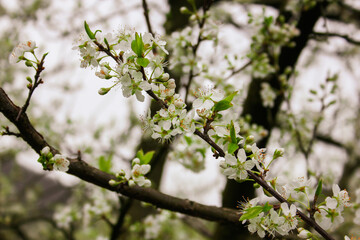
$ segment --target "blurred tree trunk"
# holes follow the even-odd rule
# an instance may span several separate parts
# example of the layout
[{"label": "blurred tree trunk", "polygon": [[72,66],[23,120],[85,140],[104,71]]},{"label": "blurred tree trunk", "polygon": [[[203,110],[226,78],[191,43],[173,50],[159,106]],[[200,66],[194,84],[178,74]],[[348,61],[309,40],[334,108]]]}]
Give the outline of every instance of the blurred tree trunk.
[{"label": "blurred tree trunk", "polygon": [[[312,31],[315,24],[321,15],[321,10],[324,6],[317,4],[315,7],[301,13],[301,16],[296,27],[300,30],[300,35],[294,39],[296,44],[295,48],[283,47],[279,57],[279,69],[278,74],[272,74],[263,79],[257,78],[253,78],[248,89],[248,93],[244,105],[242,116],[251,115],[251,122],[262,126],[268,131],[269,135],[257,143],[259,148],[267,147],[266,146],[276,121],[276,116],[285,97],[281,95],[276,98],[274,106],[270,111],[263,106],[260,95],[261,83],[265,81],[269,82],[272,87],[277,90],[280,90],[280,85],[278,79],[279,74],[283,73],[286,67],[290,67],[294,68],[297,61],[302,51],[306,46],[309,35]],[[225,188],[223,192],[223,207],[236,208],[239,201],[243,201],[246,199],[250,199],[255,196],[254,189],[251,182],[246,182],[240,184],[232,180],[228,180]],[[254,239],[255,236],[249,236],[249,231],[245,228],[241,228],[233,226],[218,224],[214,239],[222,240],[223,239],[243,239]],[[280,12],[288,21],[291,17],[290,13],[279,10]]]}]

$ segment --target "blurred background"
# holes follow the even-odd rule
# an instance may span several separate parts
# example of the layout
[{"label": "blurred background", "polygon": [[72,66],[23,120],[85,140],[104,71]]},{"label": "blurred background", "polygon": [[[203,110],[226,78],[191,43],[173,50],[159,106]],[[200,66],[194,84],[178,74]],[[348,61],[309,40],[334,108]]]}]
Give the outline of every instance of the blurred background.
[{"label": "blurred background", "polygon": [[[255,134],[259,147],[265,147],[271,152],[278,147],[285,147],[285,156],[274,164],[270,177],[281,175],[292,178],[306,175],[315,180],[323,177],[325,191],[331,192],[331,183],[337,183],[355,196],[359,174],[359,93],[360,1],[332,1],[226,0],[213,2],[208,12],[210,16],[206,27],[216,30],[216,38],[203,40],[193,58],[196,62],[189,72],[185,62],[177,61],[176,56],[179,52],[175,40],[178,34],[184,34],[187,26],[194,26],[193,36],[199,32],[186,14],[181,14],[179,9],[183,6],[192,7],[187,1],[161,0],[148,0],[149,16],[153,32],[163,35],[170,53],[168,61],[177,65],[167,70],[177,82],[179,93],[191,78],[195,78],[190,88],[195,90],[201,87],[238,91],[233,113],[238,115],[244,135]],[[134,27],[138,33],[149,31],[144,16],[143,1],[103,0],[99,1],[1,0],[0,5],[0,85],[17,105],[22,106],[27,96],[26,77],[35,73],[20,63],[11,66],[7,58],[19,41],[36,40],[38,55],[48,52],[42,77],[45,83],[36,90],[27,114],[38,131],[53,145],[69,156],[74,156],[81,150],[85,161],[97,167],[108,161],[111,173],[130,168],[130,163],[139,149],[156,151],[150,175],[154,187],[165,193],[211,205],[236,208],[239,201],[258,195],[267,200],[261,190],[254,190],[251,183],[240,184],[226,179],[219,171],[219,159],[213,158],[211,150],[199,142],[200,148],[206,149],[201,159],[186,159],[173,153],[182,144],[179,138],[164,144],[152,139],[142,128],[142,120],[150,107],[155,110],[147,96],[145,103],[139,103],[134,97],[124,98],[120,88],[101,97],[98,93],[98,88],[110,86],[110,83],[95,77],[96,69],[80,68],[79,53],[73,49],[75,40],[83,30],[84,19],[92,28],[114,33],[124,26]],[[153,208],[81,182],[76,178],[60,172],[45,172],[37,161],[38,155],[22,141],[12,136],[0,136],[0,239],[253,239],[257,237],[241,229],[182,216],[164,211],[160,213]],[[284,22],[298,29],[293,46],[279,43],[266,48],[263,39],[259,39],[265,18],[273,17],[275,27],[281,14]],[[276,94],[272,111],[261,103],[261,82],[268,82]],[[350,234],[360,237],[352,213],[348,213],[345,227],[333,234]],[[1,114],[0,125],[17,131]],[[277,79],[285,79],[287,92],[283,93]],[[201,14],[204,1],[194,1]],[[262,41],[261,49],[257,49],[255,45]]]}]

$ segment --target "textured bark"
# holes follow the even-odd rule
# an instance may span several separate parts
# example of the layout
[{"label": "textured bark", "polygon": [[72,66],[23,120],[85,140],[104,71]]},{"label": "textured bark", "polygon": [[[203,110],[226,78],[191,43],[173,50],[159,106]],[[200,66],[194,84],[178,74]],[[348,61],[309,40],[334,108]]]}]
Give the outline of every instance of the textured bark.
[{"label": "textured bark", "polygon": [[[136,186],[130,187],[126,184],[121,184],[115,187],[109,185],[109,180],[114,179],[116,177],[91,166],[80,159],[74,158],[76,159],[70,159],[70,165],[67,173],[71,174],[85,181],[95,185],[121,194],[128,197],[153,204],[154,206],[165,209],[182,213],[212,221],[229,222],[233,224],[239,224],[238,220],[240,216],[239,212],[235,210],[204,205],[186,199],[182,199],[170,196],[151,188],[143,188]],[[27,143],[31,147],[38,153],[46,146],[50,147],[53,154],[60,152],[47,143],[43,136],[33,127],[25,113],[22,113],[18,121],[16,119],[18,112],[21,109],[13,103],[2,88],[0,88],[0,112],[16,126],[20,132],[21,136]]]}]

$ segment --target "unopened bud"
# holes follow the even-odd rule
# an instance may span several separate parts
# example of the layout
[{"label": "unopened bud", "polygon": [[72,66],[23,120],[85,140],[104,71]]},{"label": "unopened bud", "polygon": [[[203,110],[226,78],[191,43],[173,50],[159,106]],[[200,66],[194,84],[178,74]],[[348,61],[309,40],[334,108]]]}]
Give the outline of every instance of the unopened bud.
[{"label": "unopened bud", "polygon": [[135,186],[136,184],[133,180],[129,180],[128,185],[131,187]]},{"label": "unopened bud", "polygon": [[170,89],[175,89],[176,88],[176,84],[174,79],[170,79],[169,81],[168,79],[168,83],[167,87]]},{"label": "unopened bud", "polygon": [[99,89],[98,93],[101,95],[104,95],[108,93],[111,89],[112,88],[103,88]]},{"label": "unopened bud", "polygon": [[28,59],[25,63],[26,66],[28,67],[32,67],[33,65],[34,64],[30,61]]},{"label": "unopened bud", "polygon": [[114,187],[114,186],[118,185],[118,181],[117,183],[114,179],[110,179],[112,180],[109,180],[109,185]]},{"label": "unopened bud", "polygon": [[132,160],[132,164],[133,166],[137,164],[140,164],[140,159],[138,158],[136,158]]},{"label": "unopened bud", "polygon": [[246,144],[252,144],[253,143],[255,138],[254,137],[253,135],[250,135],[246,138],[245,143]]},{"label": "unopened bud", "polygon": [[180,12],[183,14],[191,14],[191,13],[187,7],[184,6],[180,8]]},{"label": "unopened bud", "polygon": [[170,75],[168,73],[164,73],[162,76],[162,80],[167,81],[169,79]]},{"label": "unopened bud", "polygon": [[244,149],[245,149],[246,152],[252,152],[252,149],[250,145],[246,145]]}]

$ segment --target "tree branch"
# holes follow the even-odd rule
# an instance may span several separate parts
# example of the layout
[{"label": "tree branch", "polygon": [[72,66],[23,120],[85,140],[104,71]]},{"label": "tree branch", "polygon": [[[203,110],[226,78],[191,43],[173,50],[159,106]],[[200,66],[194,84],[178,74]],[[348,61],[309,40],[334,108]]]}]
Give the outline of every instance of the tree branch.
[{"label": "tree branch", "polygon": [[[150,188],[144,188],[136,186],[130,187],[126,184],[121,184],[115,187],[109,186],[109,180],[116,179],[114,175],[109,174],[91,166],[80,159],[76,158],[69,159],[70,164],[68,173],[77,177],[85,181],[106,189],[116,192],[135,199],[153,204],[157,207],[186,214],[192,216],[202,218],[211,221],[227,222],[233,224],[240,225],[239,219],[241,215],[238,211],[230,209],[205,205],[192,201],[171,196]],[[13,103],[2,88],[0,88],[0,112],[14,124],[19,130],[24,140],[38,153],[46,146],[49,146],[53,154],[60,153],[59,151],[46,142],[42,135],[33,127],[25,113],[22,113],[18,121],[16,121],[17,114],[20,108]]]}]

